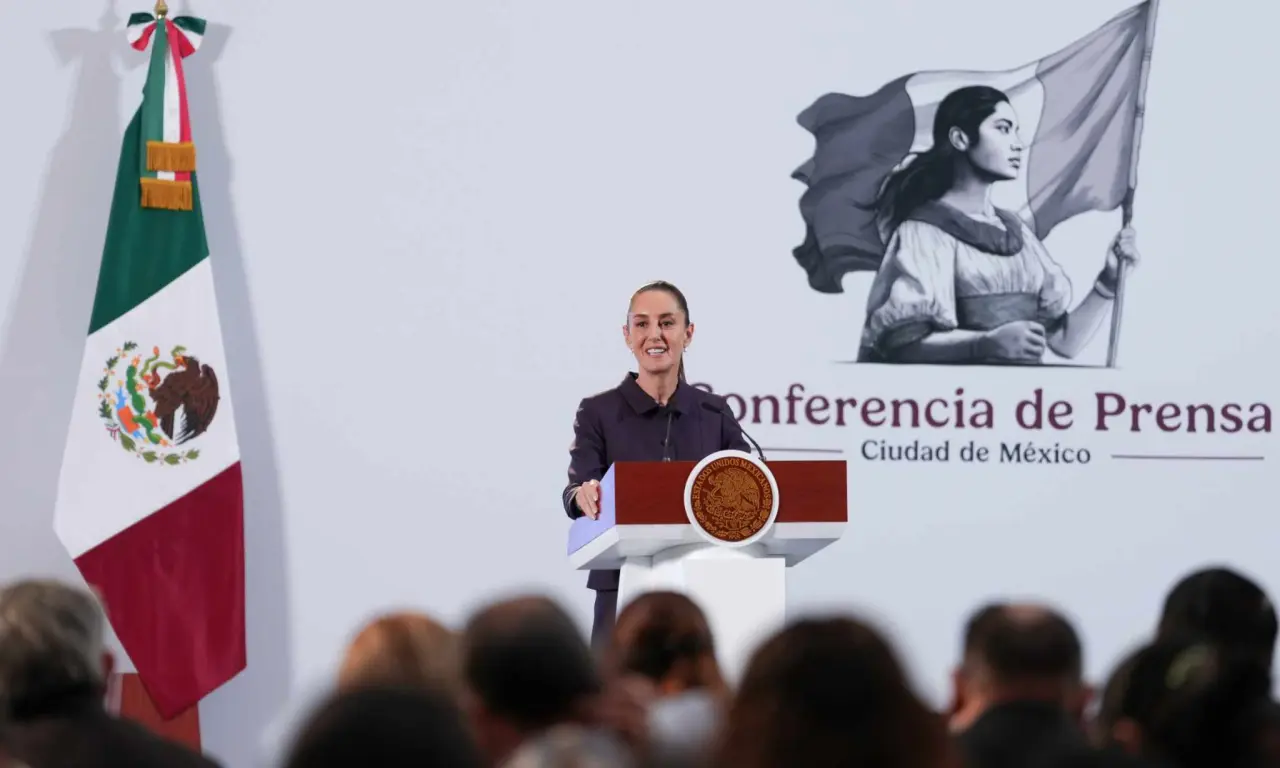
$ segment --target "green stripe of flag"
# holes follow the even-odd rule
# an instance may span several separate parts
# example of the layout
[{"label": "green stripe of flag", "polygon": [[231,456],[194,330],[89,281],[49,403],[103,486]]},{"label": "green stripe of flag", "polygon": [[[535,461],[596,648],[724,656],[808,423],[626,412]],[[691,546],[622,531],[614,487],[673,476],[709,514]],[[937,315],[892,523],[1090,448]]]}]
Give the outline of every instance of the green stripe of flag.
[{"label": "green stripe of flag", "polygon": [[127,22],[127,26],[134,26],[140,24],[145,24],[154,20],[155,18],[151,13],[141,12],[136,12],[131,14]]},{"label": "green stripe of flag", "polygon": [[135,114],[124,135],[118,173],[89,330],[90,335],[127,313],[206,258],[208,251],[196,174],[191,175],[193,206],[192,211],[176,211],[141,207],[140,182],[137,169],[146,162],[141,129],[145,104]]}]

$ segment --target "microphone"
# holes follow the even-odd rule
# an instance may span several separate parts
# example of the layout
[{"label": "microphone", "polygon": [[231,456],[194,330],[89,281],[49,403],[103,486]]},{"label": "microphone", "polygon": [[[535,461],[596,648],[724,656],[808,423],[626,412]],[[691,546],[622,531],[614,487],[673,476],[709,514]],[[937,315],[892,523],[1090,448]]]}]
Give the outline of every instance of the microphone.
[{"label": "microphone", "polygon": [[[738,426],[740,433],[750,445],[754,447],[762,462],[768,461],[767,460],[758,442],[746,432],[739,422]],[[702,406],[706,409],[723,416],[727,416],[724,409],[710,402],[703,401]]]},{"label": "microphone", "polygon": [[667,462],[672,460],[669,449],[670,443],[670,435],[672,422],[672,418],[674,414],[673,410],[666,408],[667,412],[666,427],[666,431],[662,442],[663,448],[663,454],[662,461]]}]

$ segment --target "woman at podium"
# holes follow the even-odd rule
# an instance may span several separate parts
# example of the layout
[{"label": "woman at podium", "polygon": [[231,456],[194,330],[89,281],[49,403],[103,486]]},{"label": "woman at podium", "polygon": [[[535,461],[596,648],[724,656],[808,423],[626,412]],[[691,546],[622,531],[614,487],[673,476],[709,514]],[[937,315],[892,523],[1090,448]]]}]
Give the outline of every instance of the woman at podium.
[{"label": "woman at podium", "polygon": [[[599,482],[613,463],[623,461],[698,461],[715,452],[728,449],[750,450],[741,428],[723,398],[689,385],[685,377],[683,356],[695,336],[685,295],[675,286],[662,280],[642,286],[631,298],[622,335],[637,364],[637,371],[628,373],[617,387],[582,399],[576,413],[567,485],[562,494],[563,507],[570,518],[598,517],[601,502]],[[607,641],[616,617],[619,570],[591,571],[587,586],[596,592],[591,644],[598,649]]]}]

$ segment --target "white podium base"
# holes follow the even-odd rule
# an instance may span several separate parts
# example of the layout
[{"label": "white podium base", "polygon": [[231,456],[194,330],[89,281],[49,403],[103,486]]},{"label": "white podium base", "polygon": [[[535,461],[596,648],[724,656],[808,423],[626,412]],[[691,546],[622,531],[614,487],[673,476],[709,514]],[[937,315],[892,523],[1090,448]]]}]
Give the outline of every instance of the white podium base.
[{"label": "white podium base", "polygon": [[739,680],[751,655],[763,640],[782,627],[785,621],[786,585],[786,562],[784,556],[768,555],[764,546],[759,544],[738,548],[719,547],[708,543],[676,546],[646,557],[629,557],[622,563],[618,601],[620,610],[640,594],[652,591],[671,591],[683,593],[696,602],[706,615],[716,643],[718,660],[728,683],[734,684]]}]

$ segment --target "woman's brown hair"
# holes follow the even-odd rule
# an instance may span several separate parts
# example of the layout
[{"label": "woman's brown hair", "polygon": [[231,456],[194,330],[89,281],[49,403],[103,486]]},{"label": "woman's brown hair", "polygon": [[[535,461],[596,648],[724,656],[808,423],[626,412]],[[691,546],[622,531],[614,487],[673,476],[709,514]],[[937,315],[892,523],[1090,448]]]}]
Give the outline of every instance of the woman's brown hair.
[{"label": "woman's brown hair", "polygon": [[676,689],[669,692],[698,688],[718,693],[723,692],[724,684],[715,654],[715,646],[707,620],[701,609],[686,595],[667,591],[655,591],[643,594],[625,606],[616,619],[606,665],[612,675],[639,675],[662,687]]},{"label": "woman's brown hair", "polygon": [[953,755],[944,720],[917,697],[889,644],[872,628],[848,617],[800,620],[765,642],[752,657],[732,705],[713,765],[725,768],[772,768],[783,764],[816,768],[852,766],[878,766],[882,768],[941,768],[952,765]]},{"label": "woman's brown hair", "polygon": [[345,690],[374,686],[392,685],[456,690],[459,673],[458,648],[455,633],[427,616],[412,612],[400,612],[379,617],[364,627],[349,644],[339,671],[338,687]]}]

